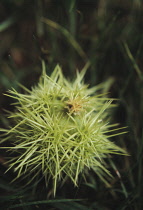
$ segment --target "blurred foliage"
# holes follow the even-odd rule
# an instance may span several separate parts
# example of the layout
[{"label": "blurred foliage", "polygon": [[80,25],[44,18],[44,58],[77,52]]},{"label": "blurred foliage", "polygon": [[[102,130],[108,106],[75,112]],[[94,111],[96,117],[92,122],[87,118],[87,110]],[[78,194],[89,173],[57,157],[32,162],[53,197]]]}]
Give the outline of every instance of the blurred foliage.
[{"label": "blurred foliage", "polygon": [[[112,81],[108,87],[111,97],[115,97],[119,99],[119,105],[115,110],[113,114],[113,121],[118,121],[123,126],[128,126],[129,133],[120,137],[113,138],[120,146],[126,149],[130,153],[130,157],[114,157],[109,160],[111,167],[110,169],[115,178],[111,180],[110,188],[106,186],[94,175],[93,171],[89,174],[86,185],[82,179],[79,188],[73,188],[72,183],[67,183],[66,186],[59,187],[56,199],[62,199],[61,203],[49,203],[45,204],[47,197],[51,199],[49,189],[45,189],[43,184],[32,186],[27,189],[23,189],[19,183],[10,183],[13,173],[11,172],[4,174],[5,168],[5,152],[1,150],[0,159],[1,166],[0,171],[0,203],[1,209],[33,209],[38,208],[47,209],[101,209],[106,210],[115,209],[119,210],[128,209],[143,209],[143,204],[142,200],[143,192],[143,163],[143,132],[142,128],[143,114],[143,64],[142,60],[143,54],[143,18],[142,14],[143,10],[143,4],[141,0],[79,0],[43,0],[39,1],[33,0],[1,0],[0,3],[0,106],[0,127],[7,127],[9,122],[4,116],[4,109],[12,110],[10,105],[13,101],[2,94],[12,87],[21,92],[18,81],[29,88],[36,84],[41,73],[41,59],[45,61],[48,75],[58,62],[61,65],[67,77],[73,77],[77,68],[80,70],[87,62],[91,63],[86,75],[86,82],[92,86],[107,80]],[[66,199],[83,199],[79,201]]]}]

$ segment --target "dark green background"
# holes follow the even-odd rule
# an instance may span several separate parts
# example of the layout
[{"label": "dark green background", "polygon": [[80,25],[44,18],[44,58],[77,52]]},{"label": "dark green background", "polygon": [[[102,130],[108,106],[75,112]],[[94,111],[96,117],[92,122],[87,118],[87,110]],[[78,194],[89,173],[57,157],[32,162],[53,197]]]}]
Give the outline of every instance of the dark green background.
[{"label": "dark green background", "polygon": [[[62,66],[64,74],[69,78],[74,78],[77,67],[80,71],[86,63],[90,61],[90,65],[87,71],[85,81],[92,86],[107,81],[109,86],[109,96],[114,97],[119,99],[118,106],[114,111],[112,118],[114,122],[118,122],[123,126],[128,126],[128,133],[113,139],[119,145],[127,150],[130,156],[126,157],[114,157],[109,160],[109,169],[115,178],[110,181],[110,189],[96,177],[92,171],[87,176],[88,185],[82,180],[80,180],[79,188],[74,188],[70,182],[58,190],[56,201],[51,197],[47,201],[47,196],[50,192],[44,187],[44,183],[41,183],[40,187],[34,186],[27,188],[22,188],[21,183],[9,184],[14,175],[11,171],[4,175],[5,165],[4,167],[6,152],[1,150],[0,157],[0,208],[3,209],[65,209],[83,209],[100,209],[104,210],[117,209],[121,210],[125,209],[134,210],[143,209],[143,203],[142,199],[143,195],[143,168],[142,164],[143,152],[143,132],[142,128],[143,112],[143,75],[142,71],[143,67],[143,4],[141,0],[91,0],[31,0],[1,0],[0,3],[0,127],[6,128],[10,122],[5,118],[3,109],[12,110],[12,100],[2,94],[12,87],[21,90],[17,83],[19,82],[29,88],[36,84],[41,73],[41,60],[45,60],[47,71],[47,75],[51,73],[57,63]],[[44,23],[42,18],[46,18],[53,22]],[[82,199],[79,201],[67,199]]]}]

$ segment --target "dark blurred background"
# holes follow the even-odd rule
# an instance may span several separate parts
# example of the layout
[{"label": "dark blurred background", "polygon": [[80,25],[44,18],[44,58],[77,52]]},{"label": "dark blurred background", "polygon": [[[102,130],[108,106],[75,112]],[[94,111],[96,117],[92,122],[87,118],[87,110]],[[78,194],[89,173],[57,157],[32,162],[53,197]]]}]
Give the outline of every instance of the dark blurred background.
[{"label": "dark blurred background", "polygon": [[[143,11],[143,4],[141,0],[66,0],[0,0],[0,127],[6,128],[10,123],[4,114],[4,109],[12,110],[11,99],[2,94],[12,87],[21,92],[18,82],[29,88],[37,83],[42,71],[41,62],[43,59],[46,65],[47,75],[51,73],[58,62],[63,69],[65,76],[72,79],[75,75],[76,69],[81,70],[89,61],[90,65],[87,71],[85,81],[92,86],[105,81],[108,88],[109,96],[119,99],[118,106],[113,113],[113,122],[119,122],[121,126],[128,126],[128,133],[113,139],[118,145],[127,150],[130,156],[114,157],[109,160],[109,169],[112,173],[114,177],[108,187],[91,172],[88,176],[86,185],[82,179],[79,188],[75,188],[69,183],[64,187],[60,188],[56,199],[65,199],[57,204],[56,202],[44,204],[41,200],[45,200],[48,193],[46,189],[40,187],[39,194],[32,191],[20,190],[20,185],[10,184],[12,172],[4,174],[5,168],[5,152],[0,152],[0,202],[3,209],[7,209],[11,208],[18,209],[78,209],[101,209],[105,210],[116,209],[128,209],[134,210],[143,209],[143,203],[142,199],[143,193],[143,167],[142,163],[143,155],[143,130],[142,126],[143,114]],[[68,201],[67,199],[84,199],[78,202],[74,200]],[[37,203],[40,199],[42,204]]]}]

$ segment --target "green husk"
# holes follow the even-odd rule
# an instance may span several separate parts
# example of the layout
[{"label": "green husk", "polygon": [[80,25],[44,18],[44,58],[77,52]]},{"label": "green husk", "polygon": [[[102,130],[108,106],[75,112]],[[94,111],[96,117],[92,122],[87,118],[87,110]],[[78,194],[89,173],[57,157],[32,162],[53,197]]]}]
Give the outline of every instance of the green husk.
[{"label": "green husk", "polygon": [[53,191],[55,196],[58,181],[59,182],[63,182],[68,176],[76,187],[78,184],[78,178],[80,174],[84,176],[85,169],[91,169],[95,171],[101,179],[105,180],[104,175],[106,174],[110,176],[110,172],[106,169],[105,161],[109,154],[125,154],[125,151],[109,140],[109,137],[122,134],[126,132],[117,132],[122,128],[117,128],[113,129],[116,125],[109,124],[110,116],[113,105],[111,104],[113,100],[108,98],[105,94],[98,94],[98,89],[102,89],[103,86],[88,88],[88,85],[85,85],[83,81],[85,69],[79,73],[77,71],[77,78],[72,82],[68,81],[63,75],[62,71],[59,65],[57,65],[54,70],[51,76],[47,76],[44,69],[38,85],[29,90],[24,87],[25,94],[19,93],[14,89],[10,90],[8,96],[16,99],[15,107],[15,111],[10,113],[10,118],[12,127],[4,131],[6,136],[1,142],[8,141],[12,144],[5,148],[13,153],[8,162],[9,167],[8,170],[13,167],[17,174],[17,178],[31,176],[31,181],[36,177],[41,178],[41,173],[45,177],[45,181],[47,186],[50,179],[53,179]]}]

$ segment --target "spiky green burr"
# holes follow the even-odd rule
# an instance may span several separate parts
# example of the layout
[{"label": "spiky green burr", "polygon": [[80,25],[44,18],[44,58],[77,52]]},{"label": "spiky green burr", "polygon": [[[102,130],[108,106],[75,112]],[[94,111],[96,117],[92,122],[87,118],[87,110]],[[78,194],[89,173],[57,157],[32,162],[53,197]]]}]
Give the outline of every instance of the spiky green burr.
[{"label": "spiky green burr", "polygon": [[[88,85],[84,84],[83,79],[85,72],[84,70],[79,73],[77,71],[77,76],[75,80],[71,82],[65,78],[59,65],[57,65],[49,78],[44,70],[38,84],[38,85],[29,90],[23,87],[25,94],[22,94],[13,89],[9,91],[9,96],[16,99],[15,107],[15,111],[10,114],[12,127],[6,130],[5,129],[6,138],[2,140],[10,141],[11,146],[6,148],[14,152],[8,163],[10,168],[14,168],[17,173],[17,178],[22,177],[31,176],[30,181],[37,177],[44,176],[47,185],[49,180],[53,179],[53,186],[54,194],[56,193],[57,183],[68,177],[77,185],[79,174],[84,175],[85,169],[92,169],[100,175],[102,176],[102,171],[108,174],[109,173],[104,164],[104,160],[110,153],[121,154],[125,152],[108,139],[109,137],[120,134],[119,133],[118,129],[112,129],[115,125],[109,125],[109,117],[112,99],[105,98],[102,94],[98,95],[98,87],[88,88]],[[111,133],[110,132],[115,130],[115,134]]]}]

